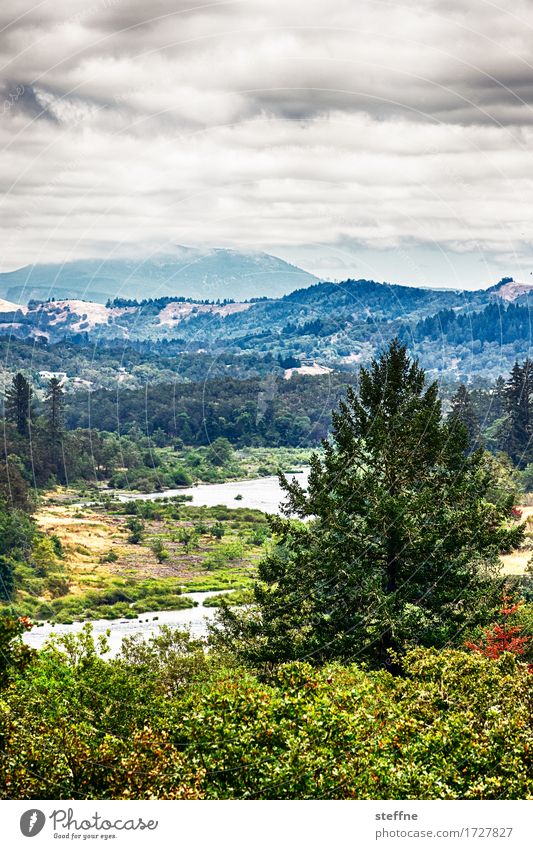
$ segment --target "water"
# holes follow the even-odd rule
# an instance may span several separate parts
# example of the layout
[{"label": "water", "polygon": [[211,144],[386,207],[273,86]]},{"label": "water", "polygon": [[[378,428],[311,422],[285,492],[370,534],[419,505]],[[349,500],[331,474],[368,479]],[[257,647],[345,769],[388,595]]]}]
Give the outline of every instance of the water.
[{"label": "water", "polygon": [[[177,496],[191,496],[193,501],[187,502],[195,506],[203,506],[210,507],[221,505],[232,508],[242,508],[255,509],[270,513],[279,513],[279,504],[286,497],[276,476],[217,484],[201,484],[193,487],[174,489],[154,493],[118,495],[118,500],[125,501],[142,499],[153,500]],[[299,482],[305,486],[307,482],[308,472],[307,468],[294,475]],[[286,476],[291,479],[293,473]],[[236,500],[239,494],[242,498]]]},{"label": "water", "polygon": [[[222,505],[231,508],[244,508],[261,510],[267,513],[279,513],[279,506],[285,495],[276,476],[262,478],[218,484],[204,484],[188,488],[183,488],[143,494],[126,494],[117,496],[119,501],[126,501],[142,499],[153,500],[181,495],[191,495],[193,500],[189,504],[208,507]],[[192,636],[204,636],[207,632],[207,621],[214,618],[217,608],[203,607],[203,600],[220,592],[187,593],[188,597],[198,602],[198,607],[181,610],[144,613],[137,620],[93,620],[92,624],[94,637],[109,631],[110,655],[118,654],[123,636],[141,633],[146,638],[157,632],[159,626],[164,624],[191,630]],[[23,642],[39,650],[51,634],[78,633],[83,626],[84,622],[76,622],[71,625],[54,625],[46,624],[25,634]],[[307,483],[308,471],[307,467],[295,476],[304,487]],[[235,495],[242,495],[241,499],[236,500]],[[289,479],[294,475],[288,474]]]},{"label": "water", "polygon": [[[157,633],[160,625],[168,625],[189,630],[194,637],[206,636],[207,630],[207,622],[215,617],[217,607],[203,607],[203,601],[212,596],[221,594],[222,591],[210,592],[192,592],[185,595],[198,603],[198,607],[172,611],[162,611],[140,614],[139,619],[97,620],[92,621],[93,635],[96,637],[109,631],[108,641],[110,646],[110,654],[105,656],[113,656],[117,654],[120,648],[123,637],[141,633],[145,639]],[[25,643],[33,648],[40,649],[51,634],[74,634],[80,632],[85,622],[76,622],[70,625],[62,624],[53,625],[47,623],[40,627],[35,627],[23,637]]]}]

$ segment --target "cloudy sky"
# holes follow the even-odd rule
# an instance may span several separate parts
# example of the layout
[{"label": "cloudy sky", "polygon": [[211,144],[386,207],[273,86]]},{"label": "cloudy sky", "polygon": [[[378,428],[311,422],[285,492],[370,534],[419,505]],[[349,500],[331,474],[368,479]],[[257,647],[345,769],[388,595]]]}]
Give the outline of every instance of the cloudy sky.
[{"label": "cloudy sky", "polygon": [[506,274],[528,281],[533,270],[533,15],[531,0],[404,0],[248,0],[204,3],[190,0],[3,0],[0,7],[1,123],[0,137],[1,227],[0,270],[85,257],[130,256],[168,250],[175,244],[225,246],[269,251],[329,278],[364,277],[399,282],[472,287],[490,285]]}]

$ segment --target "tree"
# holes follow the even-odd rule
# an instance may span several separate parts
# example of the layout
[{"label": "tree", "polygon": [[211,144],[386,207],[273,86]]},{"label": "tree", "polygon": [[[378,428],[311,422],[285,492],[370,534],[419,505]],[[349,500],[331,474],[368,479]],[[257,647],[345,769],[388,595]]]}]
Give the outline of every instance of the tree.
[{"label": "tree", "polygon": [[6,557],[0,555],[0,601],[8,601],[12,600],[15,588],[14,569],[13,561]]},{"label": "tree", "polygon": [[29,489],[27,482],[23,476],[23,463],[17,455],[8,455],[5,462],[0,460],[0,503],[5,503],[10,505],[11,507],[28,511],[31,509],[31,505]]},{"label": "tree", "polygon": [[443,421],[435,382],[426,388],[424,371],[408,357],[405,347],[395,339],[379,360],[373,360],[369,370],[361,369],[359,397],[351,387],[332,419],[332,439],[324,441],[324,459],[313,455],[307,490],[280,475],[281,484],[287,495],[284,512],[308,521],[302,522],[276,516],[269,521],[278,543],[259,565],[258,580],[254,588],[255,610],[243,615],[228,608],[221,611],[222,639],[232,644],[248,661],[265,662],[294,659],[360,659],[395,670],[392,655],[411,645],[441,646],[455,642],[465,625],[488,622],[496,604],[498,553],[520,543],[524,527],[510,524],[512,498],[490,504],[485,498],[492,481],[482,450],[465,457],[468,441],[467,429],[458,422]]},{"label": "tree", "polygon": [[493,388],[491,400],[491,408],[490,412],[493,419],[498,419],[505,413],[506,405],[505,406],[506,398],[505,390],[506,388],[506,384],[503,377],[499,376],[496,381]]},{"label": "tree", "polygon": [[35,656],[36,652],[21,642],[20,638],[25,631],[29,631],[33,626],[28,617],[16,617],[6,611],[0,611],[0,689],[4,688],[8,682],[11,675],[24,670]]},{"label": "tree", "polygon": [[505,389],[505,403],[507,416],[501,430],[502,447],[509,455],[515,464],[523,468],[530,459],[533,433],[533,362],[527,358],[522,365],[515,362]]},{"label": "tree", "polygon": [[[504,592],[500,612],[501,621],[490,628],[484,630],[483,638],[478,644],[471,641],[466,642],[466,646],[471,650],[491,659],[495,660],[499,658],[506,652],[520,657],[525,654],[527,648],[531,641],[531,636],[524,634],[521,627],[512,623],[523,602],[513,602],[509,595]],[[530,665],[530,671],[533,671],[533,665]]]},{"label": "tree", "polygon": [[195,548],[198,542],[198,534],[195,528],[188,526],[179,527],[176,533],[176,538],[184,547],[187,553]]},{"label": "tree", "polygon": [[206,455],[209,462],[216,466],[223,466],[228,464],[231,460],[234,453],[232,445],[226,437],[219,437],[213,441],[209,447]]},{"label": "tree", "polygon": [[126,522],[126,527],[130,532],[128,538],[128,542],[135,544],[140,544],[144,536],[145,528],[145,524],[143,520],[132,515]]},{"label": "tree", "polygon": [[165,547],[163,541],[159,536],[153,540],[151,544],[151,548],[158,562],[161,563],[169,559],[169,551]]},{"label": "tree", "polygon": [[5,411],[6,419],[14,424],[19,434],[24,437],[29,437],[32,406],[32,399],[33,393],[30,384],[23,374],[19,372],[13,377],[11,387],[7,389],[5,399]]},{"label": "tree", "polygon": [[45,402],[47,425],[47,441],[49,446],[52,463],[54,471],[62,481],[65,477],[64,470],[64,465],[62,457],[62,443],[64,432],[64,395],[61,383],[57,378],[51,378],[48,384]]},{"label": "tree", "polygon": [[479,421],[473,403],[472,398],[465,385],[461,383],[458,389],[451,399],[451,408],[449,416],[450,420],[459,422],[466,427],[469,440],[469,450],[472,450],[479,445],[480,431]]}]

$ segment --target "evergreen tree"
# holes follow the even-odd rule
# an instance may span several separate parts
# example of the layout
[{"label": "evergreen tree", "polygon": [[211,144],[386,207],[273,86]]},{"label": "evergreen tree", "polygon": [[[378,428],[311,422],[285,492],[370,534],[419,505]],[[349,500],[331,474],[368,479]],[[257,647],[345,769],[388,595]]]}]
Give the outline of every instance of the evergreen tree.
[{"label": "evergreen tree", "polygon": [[64,465],[62,455],[62,446],[64,431],[64,393],[60,381],[56,378],[52,378],[49,382],[45,399],[46,419],[46,426],[47,428],[46,437],[50,451],[50,457],[54,472],[61,480],[64,480]]},{"label": "evergreen tree", "polygon": [[7,557],[0,555],[0,601],[8,601],[12,600],[15,588],[14,569],[14,563]]},{"label": "evergreen tree", "polygon": [[32,398],[33,394],[30,384],[23,374],[19,372],[13,378],[11,386],[7,389],[5,399],[5,411],[6,419],[14,424],[19,434],[24,437],[29,437],[32,406]]},{"label": "evergreen tree", "polygon": [[505,395],[506,384],[503,377],[499,376],[495,382],[492,394],[490,414],[492,420],[497,419],[504,415],[506,408],[506,393]]},{"label": "evergreen tree", "polygon": [[527,358],[522,365],[515,362],[505,389],[506,418],[501,430],[502,447],[508,454],[516,465],[522,468],[531,460],[531,445],[533,434],[533,362]]},{"label": "evergreen tree", "polygon": [[469,441],[469,451],[478,446],[480,438],[480,427],[478,417],[475,410],[471,395],[464,384],[461,384],[451,400],[451,409],[449,417],[451,422],[460,422],[467,430]]},{"label": "evergreen tree", "polygon": [[457,422],[443,421],[435,383],[426,388],[424,371],[407,357],[406,348],[395,339],[385,354],[361,372],[359,397],[351,387],[333,418],[332,437],[324,442],[324,458],[313,455],[307,492],[295,481],[279,478],[287,496],[284,512],[306,519],[306,523],[279,517],[270,519],[278,543],[259,565],[258,581],[254,588],[255,606],[247,615],[225,607],[220,614],[223,628],[219,636],[252,662],[275,662],[283,660],[364,659],[374,665],[395,669],[392,652],[413,644],[440,646],[459,640],[462,627],[489,621],[500,591],[494,578],[499,571],[498,552],[520,543],[524,528],[506,523],[511,514],[512,497],[494,505],[485,498],[492,480],[482,450],[465,457],[469,442],[465,426]]},{"label": "evergreen tree", "polygon": [[64,395],[61,383],[57,378],[51,378],[48,384],[47,393],[45,401],[47,412],[47,421],[50,437],[54,439],[61,438],[63,434],[64,422]]}]

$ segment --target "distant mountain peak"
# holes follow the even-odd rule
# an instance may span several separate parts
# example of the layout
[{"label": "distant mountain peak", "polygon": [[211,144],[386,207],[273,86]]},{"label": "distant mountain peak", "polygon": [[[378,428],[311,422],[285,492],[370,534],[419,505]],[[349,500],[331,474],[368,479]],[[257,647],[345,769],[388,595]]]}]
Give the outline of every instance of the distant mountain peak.
[{"label": "distant mountain peak", "polygon": [[529,282],[520,282],[511,277],[502,278],[499,283],[487,290],[492,296],[508,301],[514,301],[524,295],[530,294],[533,290],[533,279]]},{"label": "distant mountain peak", "polygon": [[317,282],[315,276],[275,256],[263,252],[243,251],[227,248],[202,248],[177,245],[169,253],[150,256],[145,259],[97,259],[79,260],[63,263],[29,266],[0,275],[0,298],[27,304],[30,299],[46,301],[50,298],[63,299],[85,299],[103,303],[116,297],[143,299],[170,296],[183,296],[203,300],[230,299],[240,301],[263,296],[279,297],[297,288],[305,287]]}]

